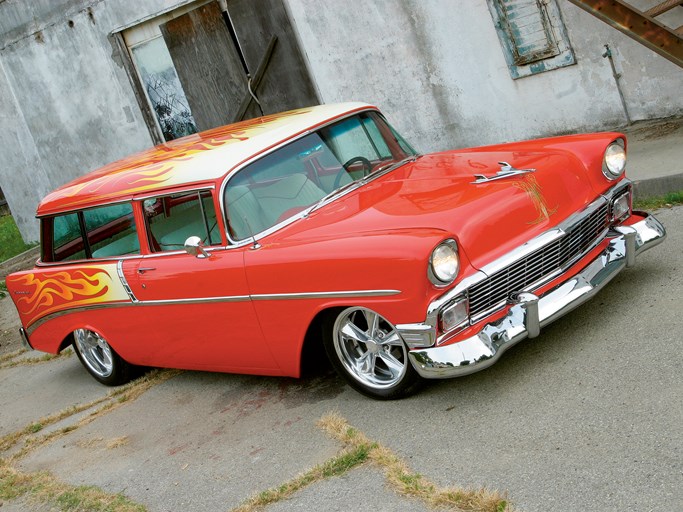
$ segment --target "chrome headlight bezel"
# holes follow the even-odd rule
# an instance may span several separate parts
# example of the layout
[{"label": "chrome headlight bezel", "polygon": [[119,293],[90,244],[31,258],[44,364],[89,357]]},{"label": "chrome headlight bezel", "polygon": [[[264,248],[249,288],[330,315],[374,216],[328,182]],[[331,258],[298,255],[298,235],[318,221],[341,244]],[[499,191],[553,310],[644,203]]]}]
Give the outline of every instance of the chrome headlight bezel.
[{"label": "chrome headlight bezel", "polygon": [[452,283],[457,276],[460,269],[460,263],[457,242],[453,239],[447,239],[438,244],[432,251],[430,255],[428,269],[428,276],[430,280],[435,286],[440,287],[446,286]]},{"label": "chrome headlight bezel", "polygon": [[625,170],[626,164],[626,152],[624,139],[618,138],[607,146],[603,156],[602,172],[607,179],[611,181],[615,180],[622,176]]}]

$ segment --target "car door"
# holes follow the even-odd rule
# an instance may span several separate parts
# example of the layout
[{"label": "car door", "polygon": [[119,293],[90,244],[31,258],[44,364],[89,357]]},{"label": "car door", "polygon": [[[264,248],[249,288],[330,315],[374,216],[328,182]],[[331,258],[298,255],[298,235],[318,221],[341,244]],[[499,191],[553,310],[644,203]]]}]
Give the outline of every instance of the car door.
[{"label": "car door", "polygon": [[[212,230],[215,216],[211,191],[178,194],[148,199],[143,203],[152,254],[123,262],[123,274],[146,324],[144,339],[145,351],[149,359],[145,364],[179,368],[278,374],[277,367],[265,344],[250,296],[244,268],[244,247],[225,248],[220,237]],[[205,254],[191,255],[180,249],[186,237],[198,235],[206,246]]]}]

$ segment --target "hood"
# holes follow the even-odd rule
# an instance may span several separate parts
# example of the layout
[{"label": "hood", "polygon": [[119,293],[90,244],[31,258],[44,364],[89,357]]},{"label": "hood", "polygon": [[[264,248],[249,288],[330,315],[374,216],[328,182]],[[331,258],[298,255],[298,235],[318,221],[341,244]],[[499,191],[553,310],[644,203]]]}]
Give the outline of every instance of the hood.
[{"label": "hood", "polygon": [[[487,151],[474,153],[453,151],[423,156],[369,183],[314,212],[306,222],[293,224],[301,229],[295,237],[336,237],[359,236],[368,232],[413,228],[437,228],[445,231],[444,237],[454,236],[474,267],[479,268],[554,226],[595,199],[597,195],[586,176],[586,169],[570,152],[545,149],[541,152],[525,151]],[[493,176],[502,169],[499,162],[506,162],[518,169],[535,169],[535,171],[475,184],[475,175]]]}]

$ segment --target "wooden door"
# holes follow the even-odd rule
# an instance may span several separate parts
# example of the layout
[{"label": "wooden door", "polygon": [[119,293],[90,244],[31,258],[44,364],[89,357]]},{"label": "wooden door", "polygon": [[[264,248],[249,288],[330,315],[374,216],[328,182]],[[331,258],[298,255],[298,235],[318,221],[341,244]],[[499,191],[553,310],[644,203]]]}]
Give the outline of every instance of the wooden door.
[{"label": "wooden door", "polygon": [[[211,2],[195,9],[160,26],[162,33],[185,93],[198,129],[204,130],[236,121],[319,103],[313,84],[306,67],[282,0],[228,0],[228,12],[222,12],[217,2]],[[258,101],[254,100],[249,91],[249,84]]]}]

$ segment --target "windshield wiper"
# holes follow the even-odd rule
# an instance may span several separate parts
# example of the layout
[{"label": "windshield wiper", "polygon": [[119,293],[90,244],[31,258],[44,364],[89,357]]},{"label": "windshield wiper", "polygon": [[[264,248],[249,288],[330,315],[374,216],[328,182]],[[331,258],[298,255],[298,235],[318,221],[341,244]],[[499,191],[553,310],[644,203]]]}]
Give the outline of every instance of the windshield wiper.
[{"label": "windshield wiper", "polygon": [[336,196],[347,190],[352,188],[356,186],[360,186],[363,179],[355,181],[351,181],[327,194],[306,210],[303,216],[305,217],[307,216],[325,203],[331,198]]},{"label": "windshield wiper", "polygon": [[411,155],[397,162],[393,162],[380,167],[367,175],[357,180],[348,183],[339,188],[336,189],[326,195],[306,210],[303,216],[305,217],[312,213],[329,200],[345,191],[365,184],[372,178],[378,177],[382,173],[395,169],[409,162],[415,161],[420,155]]},{"label": "windshield wiper", "polygon": [[397,168],[409,162],[415,161],[420,155],[411,155],[397,162],[392,162],[382,166],[376,169],[366,176],[362,178],[362,181],[365,181],[368,177],[377,175],[382,172],[389,171]]}]

